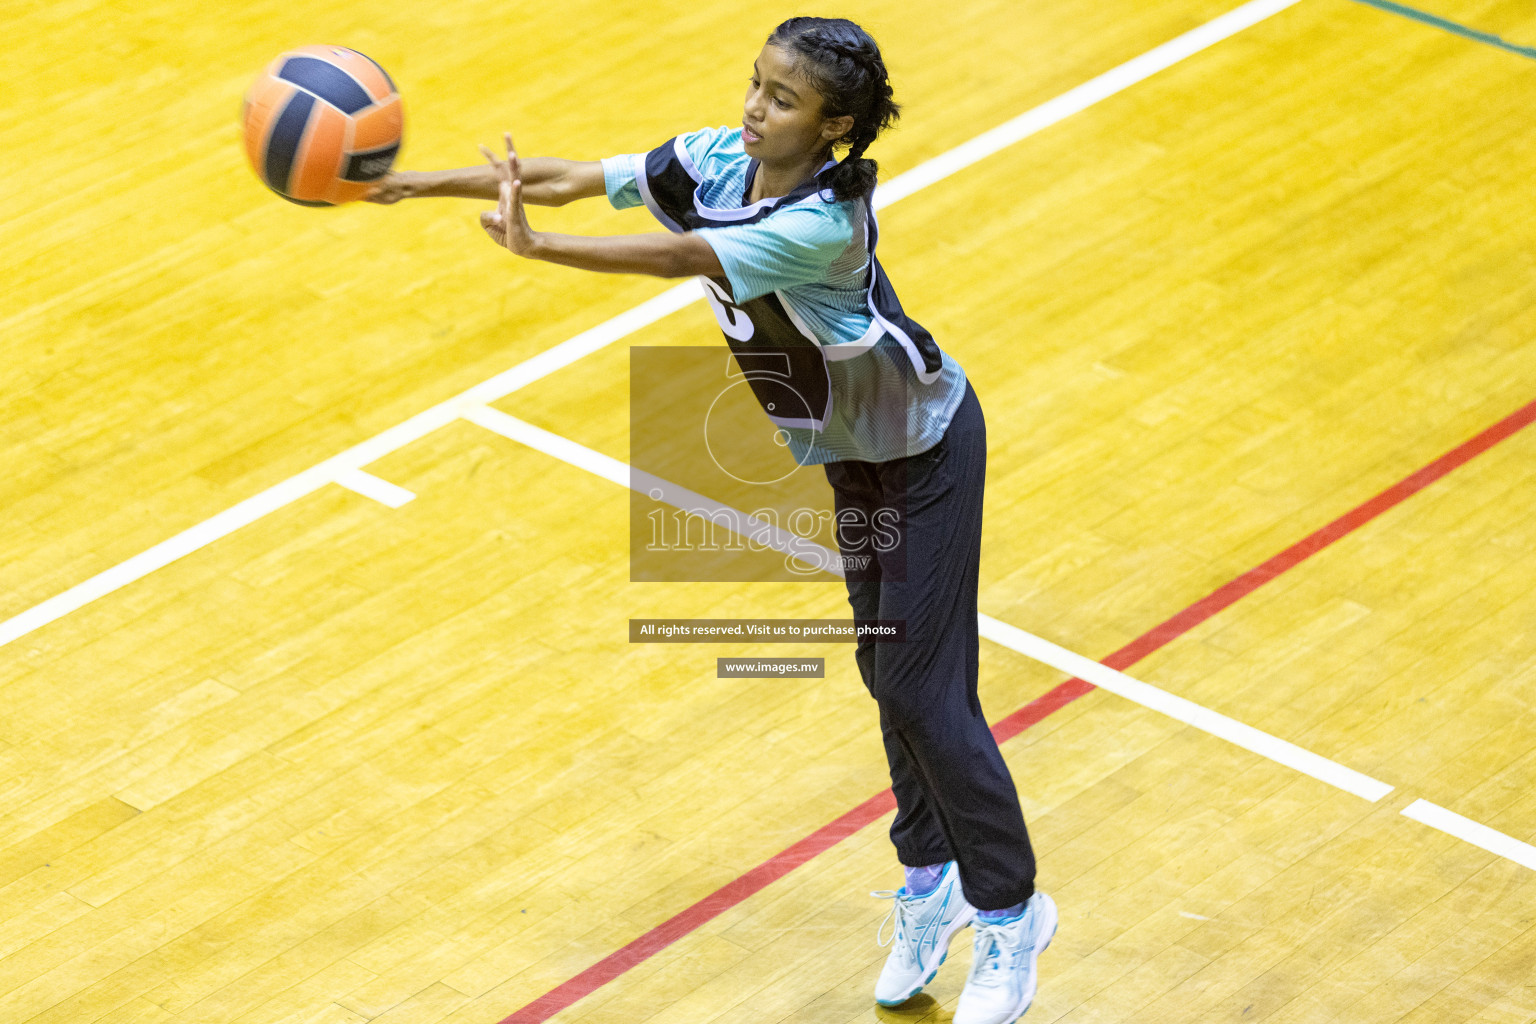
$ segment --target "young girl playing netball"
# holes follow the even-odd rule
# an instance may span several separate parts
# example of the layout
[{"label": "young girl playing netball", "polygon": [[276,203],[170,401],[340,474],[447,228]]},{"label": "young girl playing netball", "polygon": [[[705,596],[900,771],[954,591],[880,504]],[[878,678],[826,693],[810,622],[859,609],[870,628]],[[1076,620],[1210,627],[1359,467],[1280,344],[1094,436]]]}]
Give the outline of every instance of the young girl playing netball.
[{"label": "young girl playing netball", "polygon": [[[1035,863],[1015,788],[978,703],[977,590],[986,448],[982,409],[962,370],[902,308],[875,254],[878,235],[872,202],[877,165],[862,154],[899,113],[877,45],[860,27],[846,20],[796,17],[776,27],[754,64],[740,126],[683,133],[651,151],[590,162],[518,157],[508,135],[504,161],[483,147],[489,166],[442,172],[390,174],[370,198],[383,204],[418,195],[498,199],[480,222],[490,237],[516,255],[593,271],[700,277],[733,352],[782,351],[810,415],[779,422],[801,464],[821,464],[834,491],[840,548],[861,550],[877,509],[899,509],[898,543],[880,550],[869,572],[847,574],[855,619],[905,621],[905,643],[858,641],[855,657],[865,684],[877,703],[898,811],[890,831],[907,883],[893,892],[894,944],[875,988],[880,1004],[900,1005],[931,981],[957,930],[975,924],[973,966],[954,1018],[957,1024],[1006,1024],[1024,1014],[1036,990],[1036,959],[1055,933],[1058,912],[1048,896],[1034,890]],[[555,205],[601,194],[618,209],[644,204],[669,231],[618,237],[581,237],[533,231],[524,204]]]}]

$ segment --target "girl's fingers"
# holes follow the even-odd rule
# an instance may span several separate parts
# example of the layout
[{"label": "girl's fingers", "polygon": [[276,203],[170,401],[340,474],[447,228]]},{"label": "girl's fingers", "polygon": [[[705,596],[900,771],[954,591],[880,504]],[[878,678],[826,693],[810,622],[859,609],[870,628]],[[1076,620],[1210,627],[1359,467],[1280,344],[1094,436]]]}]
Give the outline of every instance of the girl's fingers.
[{"label": "girl's fingers", "polygon": [[507,153],[507,164],[513,178],[520,178],[519,163],[510,132],[504,132],[504,141]]},{"label": "girl's fingers", "polygon": [[497,172],[499,177],[504,179],[508,177],[510,169],[506,162],[497,157],[488,147],[481,145],[478,148]]},{"label": "girl's fingers", "polygon": [[480,218],[483,229],[500,245],[518,251],[520,247],[513,244],[515,224],[519,229],[518,238],[527,228],[522,212],[522,181],[518,162],[510,132],[503,132],[507,155],[504,161],[483,145],[479,146],[480,151],[497,170],[500,177],[496,210],[482,211]]}]

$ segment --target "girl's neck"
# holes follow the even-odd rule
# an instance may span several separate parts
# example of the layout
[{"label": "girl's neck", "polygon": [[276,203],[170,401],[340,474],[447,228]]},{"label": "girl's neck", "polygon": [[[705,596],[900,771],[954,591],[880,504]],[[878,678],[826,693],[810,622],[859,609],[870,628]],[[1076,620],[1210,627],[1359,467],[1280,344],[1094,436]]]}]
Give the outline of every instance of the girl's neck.
[{"label": "girl's neck", "polygon": [[749,205],[765,198],[785,196],[798,185],[815,174],[826,160],[825,155],[815,154],[791,164],[770,165],[759,161],[748,200]]}]

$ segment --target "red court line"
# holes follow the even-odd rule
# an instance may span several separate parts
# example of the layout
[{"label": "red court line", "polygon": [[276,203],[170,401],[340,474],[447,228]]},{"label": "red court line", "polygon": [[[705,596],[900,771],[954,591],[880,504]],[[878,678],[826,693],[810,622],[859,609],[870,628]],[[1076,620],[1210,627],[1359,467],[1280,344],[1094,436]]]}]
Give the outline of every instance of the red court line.
[{"label": "red court line", "polygon": [[1152,629],[1104,659],[1101,664],[1120,670],[1129,667],[1276,577],[1360,527],[1532,423],[1536,418],[1536,401],[1533,401],[1374,497]]},{"label": "red court line", "polygon": [[732,908],[797,867],[845,839],[896,807],[893,791],[888,788],[678,914],[506,1018],[500,1024],[538,1024],[672,944],[726,910]]},{"label": "red court line", "polygon": [[[500,1024],[539,1024],[616,978],[894,809],[894,794],[888,788],[689,907],[507,1017]],[[1209,594],[1102,660],[1102,664],[1122,671],[1320,551],[1535,421],[1536,405],[1534,401],[1285,550]],[[991,729],[1000,744],[1096,688],[1076,677],[1065,682],[996,723]]]}]

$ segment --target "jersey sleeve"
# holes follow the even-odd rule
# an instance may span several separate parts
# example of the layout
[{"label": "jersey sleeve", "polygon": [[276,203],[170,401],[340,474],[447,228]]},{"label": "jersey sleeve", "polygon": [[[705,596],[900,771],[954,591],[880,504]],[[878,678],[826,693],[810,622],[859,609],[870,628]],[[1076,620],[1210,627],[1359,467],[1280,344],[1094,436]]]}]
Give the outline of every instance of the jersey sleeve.
[{"label": "jersey sleeve", "polygon": [[679,138],[686,153],[692,161],[694,177],[709,176],[715,169],[715,159],[717,154],[729,151],[734,143],[739,150],[740,127],[733,129],[723,126],[712,128],[705,128],[682,134]]},{"label": "jersey sleeve", "polygon": [[731,285],[735,302],[741,303],[782,288],[827,281],[831,265],[844,253],[852,239],[852,225],[841,203],[825,203],[819,200],[783,208],[752,224],[701,228],[697,232],[714,250]]},{"label": "jersey sleeve", "polygon": [[644,202],[637,183],[637,176],[643,172],[645,154],[626,154],[601,159],[606,194],[613,208],[622,210],[640,205]]},{"label": "jersey sleeve", "polygon": [[[644,204],[644,199],[637,180],[645,173],[647,153],[612,156],[601,160],[606,194],[612,206],[617,209],[625,209]],[[700,169],[708,167],[717,150],[730,145],[733,130],[723,127],[701,129],[686,133],[663,145],[675,152],[674,142],[681,142],[683,151],[690,158],[692,166],[686,169],[697,179]]]}]

